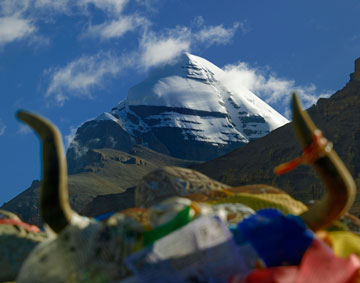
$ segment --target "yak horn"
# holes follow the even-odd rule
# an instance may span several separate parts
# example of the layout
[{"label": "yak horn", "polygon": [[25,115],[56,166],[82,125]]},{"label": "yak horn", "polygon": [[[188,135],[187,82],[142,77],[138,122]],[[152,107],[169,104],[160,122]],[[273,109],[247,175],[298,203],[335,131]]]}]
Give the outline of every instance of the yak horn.
[{"label": "yak horn", "polygon": [[[350,173],[332,147],[330,145],[322,151],[320,155],[311,162],[314,167],[316,172],[327,188],[327,192],[318,203],[310,207],[308,211],[304,212],[301,216],[310,229],[315,231],[326,227],[330,225],[336,220],[346,213],[351,207],[354,201],[356,192],[356,185]],[[306,111],[302,110],[299,100],[294,92],[292,102],[293,120],[293,124],[296,135],[304,151],[313,145],[313,141],[315,136],[321,133],[317,128]],[[322,137],[323,141],[327,140]]]},{"label": "yak horn", "polygon": [[43,176],[43,179],[40,191],[40,212],[45,222],[54,232],[59,233],[68,225],[77,222],[81,217],[75,212],[71,208],[69,203],[68,192],[67,167],[65,155],[60,133],[56,127],[49,121],[37,115],[24,111],[19,111],[16,116],[33,128],[38,134],[42,141]]}]

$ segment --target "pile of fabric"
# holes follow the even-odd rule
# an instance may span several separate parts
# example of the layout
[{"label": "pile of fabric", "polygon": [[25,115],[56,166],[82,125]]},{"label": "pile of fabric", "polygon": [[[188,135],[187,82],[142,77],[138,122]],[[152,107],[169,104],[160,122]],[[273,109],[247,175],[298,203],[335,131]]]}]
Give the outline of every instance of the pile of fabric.
[{"label": "pile of fabric", "polygon": [[[141,213],[142,222],[146,225],[150,224],[153,228],[144,232],[143,243],[144,247],[126,258],[125,263],[135,276],[130,279],[136,282],[277,282],[281,283],[294,282],[326,282],[331,283],[360,282],[360,237],[354,232],[341,230],[333,231],[320,230],[315,233],[307,228],[301,217],[290,214],[285,214],[276,209],[262,209],[255,211],[239,203],[233,203],[232,213],[243,219],[236,224],[226,218],[230,215],[225,207],[209,206],[186,199],[174,197],[166,200]],[[135,212],[128,209],[128,216]]]}]

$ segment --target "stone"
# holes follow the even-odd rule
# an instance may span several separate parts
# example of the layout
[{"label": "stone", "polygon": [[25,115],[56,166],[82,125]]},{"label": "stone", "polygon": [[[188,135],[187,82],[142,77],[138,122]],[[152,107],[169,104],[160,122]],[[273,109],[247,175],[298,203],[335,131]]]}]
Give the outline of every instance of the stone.
[{"label": "stone", "polygon": [[351,73],[350,76],[350,80],[351,82],[356,81],[360,81],[360,57],[355,60],[355,69],[354,73]]}]

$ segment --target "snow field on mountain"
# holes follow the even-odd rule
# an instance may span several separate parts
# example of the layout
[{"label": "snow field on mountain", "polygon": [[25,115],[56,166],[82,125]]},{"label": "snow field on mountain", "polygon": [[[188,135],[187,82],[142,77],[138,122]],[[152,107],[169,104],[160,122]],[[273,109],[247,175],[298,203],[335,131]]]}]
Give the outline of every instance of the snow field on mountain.
[{"label": "snow field on mountain", "polygon": [[[136,105],[159,106],[175,107],[216,112],[226,113],[226,108],[222,105],[221,96],[215,95],[216,90],[213,85],[205,83],[194,79],[184,78],[177,76],[169,76],[171,77],[162,78],[155,82],[151,83],[147,82],[141,83],[129,90],[129,94],[126,100],[128,105]],[[146,88],[151,85],[151,89]]]},{"label": "snow field on mountain", "polygon": [[[102,115],[97,119],[110,119],[120,124],[124,129],[132,135],[137,132],[148,132],[155,128],[178,128],[182,130],[184,140],[193,140],[206,142],[216,145],[237,142],[246,143],[253,139],[263,137],[271,131],[289,122],[289,121],[249,90],[245,88],[230,89],[223,81],[225,72],[210,62],[200,57],[186,53],[181,56],[176,64],[163,66],[152,70],[146,79],[130,89],[127,98],[112,110],[112,114],[108,113]],[[140,113],[135,111],[145,111]]]}]

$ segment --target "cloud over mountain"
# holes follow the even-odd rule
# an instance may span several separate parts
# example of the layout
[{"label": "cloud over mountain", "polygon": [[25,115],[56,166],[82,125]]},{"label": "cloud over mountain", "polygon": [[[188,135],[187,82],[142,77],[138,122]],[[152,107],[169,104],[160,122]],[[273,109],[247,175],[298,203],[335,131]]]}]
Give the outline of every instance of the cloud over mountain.
[{"label": "cloud over mountain", "polygon": [[91,98],[93,97],[90,90],[95,87],[101,87],[104,79],[108,76],[115,76],[120,70],[120,66],[116,57],[114,57],[109,53],[99,52],[98,54],[91,56],[83,56],[69,63],[65,67],[49,69],[45,72],[51,77],[50,82],[45,95],[47,97],[54,97],[57,104],[61,106],[67,100],[72,96]]},{"label": "cloud over mountain", "polygon": [[314,84],[304,85],[306,86],[297,85],[294,80],[284,78],[280,78],[267,67],[258,68],[254,68],[243,62],[238,62],[240,63],[225,66],[224,69],[225,73],[222,79],[225,84],[230,87],[236,89],[241,89],[246,88],[254,92],[265,101],[271,105],[278,105],[277,110],[288,118],[290,118],[290,110],[289,106],[292,92],[297,92],[305,108],[312,106],[321,97],[329,97],[332,92],[330,91],[319,92]]}]

